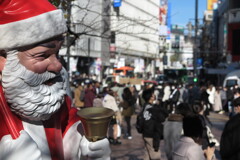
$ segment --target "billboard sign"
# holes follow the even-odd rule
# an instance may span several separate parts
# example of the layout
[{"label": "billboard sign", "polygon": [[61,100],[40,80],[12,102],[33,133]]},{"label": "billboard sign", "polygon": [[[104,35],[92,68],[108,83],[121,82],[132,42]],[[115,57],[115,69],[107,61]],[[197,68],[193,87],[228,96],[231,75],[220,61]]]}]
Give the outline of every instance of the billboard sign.
[{"label": "billboard sign", "polygon": [[178,25],[177,24],[173,24],[171,27],[171,32],[173,33],[180,34],[184,34],[184,26]]},{"label": "billboard sign", "polygon": [[122,0],[113,0],[113,7],[120,7],[121,6]]},{"label": "billboard sign", "polygon": [[171,4],[172,3],[168,2],[168,6],[167,17],[167,35],[166,39],[170,40],[171,38]]},{"label": "billboard sign", "polygon": [[203,59],[201,58],[197,58],[197,65],[198,67],[202,67],[203,63]]},{"label": "billboard sign", "polygon": [[167,24],[166,21],[167,23],[167,18],[168,4],[168,0],[160,0],[159,16],[159,21],[160,25],[167,25]]},{"label": "billboard sign", "polygon": [[212,10],[216,9],[217,3],[218,5],[218,0],[208,0],[207,3],[207,10]]}]

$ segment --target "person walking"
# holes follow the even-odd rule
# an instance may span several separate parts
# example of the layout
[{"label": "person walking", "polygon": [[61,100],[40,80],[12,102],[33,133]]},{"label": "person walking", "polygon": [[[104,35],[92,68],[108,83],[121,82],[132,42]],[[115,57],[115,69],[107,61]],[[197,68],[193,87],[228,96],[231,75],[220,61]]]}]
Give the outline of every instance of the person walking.
[{"label": "person walking", "polygon": [[239,160],[240,158],[240,137],[239,139],[240,131],[240,97],[233,100],[233,104],[236,115],[235,115],[229,119],[229,120],[226,124],[222,133],[221,139],[220,142],[220,153],[222,160]]},{"label": "person walking", "polygon": [[164,123],[164,146],[167,158],[169,159],[167,160],[172,160],[172,153],[174,146],[178,140],[182,135],[183,130],[182,123],[182,119],[187,116],[193,114],[192,110],[191,110],[189,105],[186,103],[181,103],[178,105],[177,106],[174,114],[170,114],[166,121]]},{"label": "person walking", "polygon": [[220,89],[220,93],[222,104],[223,112],[227,112],[228,107],[227,106],[227,87],[223,87],[219,86],[221,87],[218,89]]},{"label": "person walking", "polygon": [[84,102],[84,106],[87,107],[93,107],[93,101],[96,96],[95,89],[93,87],[92,83],[88,83],[90,84],[87,84],[87,88],[85,89]]},{"label": "person walking", "polygon": [[93,107],[103,107],[102,101],[103,97],[103,95],[104,94],[100,93],[98,94],[97,94],[93,101]]},{"label": "person walking", "polygon": [[179,100],[180,92],[178,86],[179,85],[174,85],[172,86],[173,90],[169,98],[169,103],[170,103],[169,107],[170,105],[169,112],[170,113],[174,113],[175,111],[175,107],[176,107]]},{"label": "person walking", "polygon": [[159,149],[161,137],[163,136],[163,123],[168,115],[167,111],[160,107],[160,106],[152,104],[154,103],[155,97],[154,93],[152,89],[146,89],[145,91],[144,89],[142,96],[145,101],[145,104],[143,108],[143,116],[144,120],[143,137],[145,147],[144,160],[149,160],[160,159],[161,155],[160,149]]},{"label": "person walking", "polygon": [[200,100],[200,91],[199,87],[195,84],[190,84],[188,90],[189,95],[188,98],[189,105],[191,105],[195,102],[193,101]]},{"label": "person walking", "polygon": [[83,99],[80,98],[84,95],[80,95],[85,93],[83,93],[84,91],[84,89],[82,85],[81,84],[77,84],[77,86],[74,91],[74,97],[75,107],[79,109],[83,107],[84,107],[84,103]]},{"label": "person walking", "polygon": [[103,93],[104,95],[102,103],[103,107],[108,108],[113,110],[115,114],[114,114],[112,119],[110,123],[111,124],[109,125],[113,127],[110,127],[110,131],[111,132],[109,136],[110,141],[111,140],[113,139],[113,141],[111,141],[110,142],[115,145],[120,144],[122,143],[119,141],[118,140],[118,135],[120,131],[118,125],[118,121],[121,121],[118,119],[119,117],[118,115],[120,112],[115,99],[114,96],[114,92],[110,89],[108,87],[104,87],[106,88],[103,88]]},{"label": "person walking", "polygon": [[210,106],[210,110],[213,111],[214,100],[215,96],[214,97],[216,89],[214,86],[215,85],[210,84],[207,90],[207,92],[209,95],[208,99],[209,101]]},{"label": "person walking", "polygon": [[210,107],[209,100],[208,101],[209,94],[207,92],[207,88],[204,84],[202,87],[201,85],[200,92],[200,100],[202,104],[204,107],[204,115],[207,116],[208,116],[210,111]]},{"label": "person walking", "polygon": [[124,137],[128,139],[132,139],[131,128],[131,118],[135,111],[134,106],[135,108],[136,99],[132,94],[132,93],[129,88],[130,87],[125,87],[127,88],[124,88],[122,96],[123,101],[121,103],[120,101],[119,107],[123,109],[122,111],[122,115],[123,115],[126,126],[126,129],[124,129],[125,134]]},{"label": "person walking", "polygon": [[162,104],[164,108],[168,110],[169,103],[169,99],[171,94],[171,89],[168,83],[166,83],[164,84],[163,93]]},{"label": "person walking", "polygon": [[203,130],[202,122],[199,117],[200,116],[195,115],[193,116],[188,116],[183,118],[183,126],[184,136],[181,137],[176,144],[173,151],[173,160],[212,160],[212,159],[214,155],[215,147],[207,147],[203,152],[201,145],[202,136]]},{"label": "person walking", "polygon": [[218,113],[223,113],[221,112],[222,110],[222,104],[220,90],[217,86],[216,89],[216,90],[214,94],[214,98],[213,111],[217,112]]},{"label": "person walking", "polygon": [[202,142],[202,146],[203,150],[207,148],[211,143],[215,143],[213,144],[218,147],[219,146],[219,142],[218,141],[213,134],[210,128],[211,128],[212,125],[210,121],[207,116],[204,115],[204,108],[203,104],[199,101],[195,101],[192,107],[194,113],[199,116],[199,117],[202,122],[203,127]]},{"label": "person walking", "polygon": [[227,98],[227,109],[229,117],[233,116],[232,115],[233,109],[232,102],[234,98],[233,87],[228,87],[226,92]]},{"label": "person walking", "polygon": [[179,95],[179,103],[188,103],[188,90],[187,90],[185,85],[181,84],[179,86],[180,97]]}]

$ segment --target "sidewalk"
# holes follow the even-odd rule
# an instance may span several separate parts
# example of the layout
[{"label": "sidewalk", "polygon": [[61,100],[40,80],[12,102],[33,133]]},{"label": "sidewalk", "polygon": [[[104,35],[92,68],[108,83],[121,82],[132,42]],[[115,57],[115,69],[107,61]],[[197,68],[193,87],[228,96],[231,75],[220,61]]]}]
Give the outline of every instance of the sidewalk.
[{"label": "sidewalk", "polygon": [[[120,145],[111,145],[112,152],[111,159],[112,160],[143,160],[144,152],[144,144],[142,139],[142,135],[137,132],[135,128],[136,119],[136,115],[133,115],[131,120],[132,128],[132,138],[131,140],[125,139],[121,137],[120,140],[123,143]],[[163,141],[161,141],[161,146],[160,148],[162,152],[162,156],[161,160],[167,160],[164,152],[163,151]]]},{"label": "sidewalk", "polygon": [[[111,160],[143,160],[144,150],[144,146],[141,134],[137,133],[136,128],[135,130],[136,115],[134,115],[131,120],[132,128],[132,136],[133,138],[131,140],[125,139],[121,137],[120,140],[123,143],[120,145],[111,145],[112,152],[111,156]],[[209,117],[209,118],[213,124],[212,131],[213,133],[220,142],[220,140],[221,134],[224,127],[225,123],[228,119],[227,115],[224,114],[222,115],[215,113],[211,113]],[[161,160],[167,160],[164,150],[164,141],[161,141],[160,145],[160,149],[162,154],[161,156]],[[220,160],[219,153],[219,146],[218,148],[217,146],[216,151],[217,160]]]}]

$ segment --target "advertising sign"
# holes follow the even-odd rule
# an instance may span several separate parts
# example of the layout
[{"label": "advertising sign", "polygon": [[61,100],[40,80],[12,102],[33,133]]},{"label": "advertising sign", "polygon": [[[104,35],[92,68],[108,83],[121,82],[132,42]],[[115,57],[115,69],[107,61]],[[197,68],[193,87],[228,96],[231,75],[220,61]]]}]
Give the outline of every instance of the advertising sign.
[{"label": "advertising sign", "polygon": [[134,62],[135,69],[134,70],[135,73],[143,73],[144,71],[144,60],[139,58],[137,59],[135,59]]},{"label": "advertising sign", "polygon": [[159,13],[159,35],[162,36],[167,36],[168,34],[167,21],[168,5],[168,0],[160,0]]},{"label": "advertising sign", "polygon": [[168,4],[168,0],[160,0],[159,16],[159,21],[160,25],[167,25],[166,20],[167,22],[167,18]]},{"label": "advertising sign", "polygon": [[184,32],[184,26],[179,25],[175,24],[174,23],[171,27],[171,31],[172,33],[183,34]]},{"label": "advertising sign", "polygon": [[217,5],[218,1],[219,0],[208,0],[207,3],[207,10],[211,10],[216,9],[215,6]]},{"label": "advertising sign", "polygon": [[120,7],[121,5],[122,0],[113,0],[113,7]]},{"label": "advertising sign", "polygon": [[197,65],[198,67],[202,67],[203,63],[203,59],[201,58],[197,58]]},{"label": "advertising sign", "polygon": [[172,3],[168,2],[168,6],[167,17],[167,35],[166,39],[170,40],[171,38],[171,4]]}]

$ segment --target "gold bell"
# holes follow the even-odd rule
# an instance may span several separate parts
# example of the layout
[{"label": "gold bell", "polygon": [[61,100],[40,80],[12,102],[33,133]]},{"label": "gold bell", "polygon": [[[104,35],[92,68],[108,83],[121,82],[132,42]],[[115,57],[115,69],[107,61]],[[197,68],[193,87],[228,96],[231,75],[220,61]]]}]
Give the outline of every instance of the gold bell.
[{"label": "gold bell", "polygon": [[107,135],[108,127],[113,115],[114,115],[114,111],[110,109],[101,107],[87,107],[89,108],[85,108],[78,111],[77,114],[81,119],[81,120],[85,134],[86,137],[89,141],[94,142],[98,140],[100,140],[107,137]]}]

